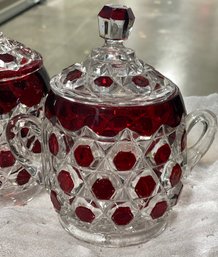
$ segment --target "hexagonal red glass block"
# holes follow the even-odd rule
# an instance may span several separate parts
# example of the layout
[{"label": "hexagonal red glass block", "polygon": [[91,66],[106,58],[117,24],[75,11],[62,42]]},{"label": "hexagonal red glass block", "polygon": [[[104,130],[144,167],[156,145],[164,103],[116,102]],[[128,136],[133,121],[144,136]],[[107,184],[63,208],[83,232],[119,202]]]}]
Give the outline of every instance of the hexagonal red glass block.
[{"label": "hexagonal red glass block", "polygon": [[1,60],[6,63],[13,62],[15,59],[15,57],[10,54],[6,53],[4,54],[0,54],[0,60]]},{"label": "hexagonal red glass block", "polygon": [[41,144],[38,139],[34,142],[34,144],[32,148],[32,152],[35,153],[41,153]]},{"label": "hexagonal red glass block", "polygon": [[89,145],[80,145],[75,149],[74,154],[74,156],[76,160],[77,164],[83,167],[89,167],[93,161],[94,159],[91,149]]},{"label": "hexagonal red glass block", "polygon": [[58,175],[57,177],[59,184],[61,188],[66,194],[70,194],[72,190],[74,187],[74,183],[71,176],[69,172],[64,170],[61,170]]},{"label": "hexagonal red glass block", "polygon": [[82,72],[80,70],[76,69],[72,71],[71,71],[68,73],[64,82],[66,83],[68,81],[73,81],[80,78],[82,76]]},{"label": "hexagonal red glass block", "polygon": [[162,164],[168,161],[168,160],[170,156],[171,152],[170,146],[166,143],[167,144],[162,145],[157,151],[154,156],[154,159],[157,165]]},{"label": "hexagonal red glass block", "polygon": [[146,198],[150,196],[153,192],[156,186],[156,182],[154,180],[152,176],[148,175],[149,176],[144,176],[139,179],[135,187],[135,191],[139,198]]},{"label": "hexagonal red glass block", "polygon": [[157,203],[156,204],[153,208],[150,214],[152,218],[152,219],[156,219],[162,217],[165,213],[167,211],[168,205],[166,201],[162,201]]},{"label": "hexagonal red glass block", "polygon": [[134,166],[136,162],[136,158],[134,154],[131,152],[127,152],[121,151],[117,153],[113,160],[113,162],[117,170],[122,171],[126,171],[130,170]]},{"label": "hexagonal red glass block", "polygon": [[113,214],[111,218],[116,225],[125,225],[129,224],[132,220],[134,216],[132,213],[130,208],[128,207],[118,207]]},{"label": "hexagonal red glass block", "polygon": [[59,145],[58,140],[55,134],[53,133],[52,133],[49,138],[48,145],[49,143],[49,149],[52,154],[56,156],[58,154],[59,150]]},{"label": "hexagonal red glass block", "polygon": [[135,18],[133,13],[131,9],[129,8],[124,7],[126,6],[120,7],[122,6],[114,7],[116,6],[105,5],[99,13],[98,16],[99,16],[105,19],[122,20],[127,21],[132,20],[130,21],[134,22]]},{"label": "hexagonal red glass block", "polygon": [[23,138],[27,136],[29,132],[29,128],[25,127],[23,127],[20,132],[21,134],[22,139]]},{"label": "hexagonal red glass block", "polygon": [[38,139],[35,138],[35,136],[30,137],[27,141],[27,145],[26,143],[27,148],[31,149],[30,148],[32,149],[30,150],[34,153],[41,153],[41,145]]},{"label": "hexagonal red glass block", "polygon": [[110,200],[113,195],[115,191],[115,189],[113,185],[109,179],[107,178],[100,178],[96,180],[92,187],[92,190],[96,197],[101,200]]},{"label": "hexagonal red glass block", "polygon": [[95,218],[95,214],[88,208],[83,206],[80,206],[76,208],[75,213],[76,215],[81,221],[89,223],[92,223]]},{"label": "hexagonal red glass block", "polygon": [[11,152],[12,151],[7,150],[9,151],[5,151],[3,150],[1,151],[0,152],[0,167],[3,168],[9,167],[13,166],[16,160],[15,159]]},{"label": "hexagonal red glass block", "polygon": [[50,194],[50,198],[53,205],[55,209],[55,210],[59,212],[61,209],[61,205],[58,199],[57,198],[57,193],[55,191],[51,190]]},{"label": "hexagonal red glass block", "polygon": [[136,85],[140,87],[147,87],[149,84],[149,80],[143,76],[139,75],[135,76],[132,78],[132,80],[134,83]]},{"label": "hexagonal red glass block", "polygon": [[154,88],[154,91],[161,89],[161,85],[158,83],[157,82]]},{"label": "hexagonal red glass block", "polygon": [[172,171],[169,179],[172,186],[173,187],[178,184],[181,178],[182,174],[182,170],[179,164],[176,164],[172,169]]},{"label": "hexagonal red glass block", "polygon": [[22,169],[18,174],[16,180],[17,184],[20,185],[20,186],[28,183],[31,177],[31,175],[25,170],[27,169]]},{"label": "hexagonal red glass block", "polygon": [[101,76],[97,78],[94,80],[94,82],[95,84],[100,87],[105,87],[107,88],[111,86],[113,82],[113,81],[110,77],[106,76]]}]

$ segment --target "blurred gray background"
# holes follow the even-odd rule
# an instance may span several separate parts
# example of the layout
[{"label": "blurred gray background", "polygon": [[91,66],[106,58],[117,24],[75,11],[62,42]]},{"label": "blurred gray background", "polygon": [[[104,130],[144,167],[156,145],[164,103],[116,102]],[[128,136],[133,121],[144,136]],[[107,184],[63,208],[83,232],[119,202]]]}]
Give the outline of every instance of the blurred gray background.
[{"label": "blurred gray background", "polygon": [[[108,1],[123,4],[131,7],[136,17],[135,23],[130,37],[126,44],[129,47],[134,49],[139,57],[156,68],[162,73],[178,85],[185,96],[194,95],[207,95],[218,91],[218,0],[134,0],[114,1]],[[104,4],[109,2],[104,0],[47,0],[39,4],[1,25],[0,30],[7,36],[17,40],[38,51],[43,55],[45,65],[51,76],[59,72],[64,68],[75,62],[79,62],[85,58],[91,48],[102,45],[103,41],[98,35],[98,28],[96,16]]]}]

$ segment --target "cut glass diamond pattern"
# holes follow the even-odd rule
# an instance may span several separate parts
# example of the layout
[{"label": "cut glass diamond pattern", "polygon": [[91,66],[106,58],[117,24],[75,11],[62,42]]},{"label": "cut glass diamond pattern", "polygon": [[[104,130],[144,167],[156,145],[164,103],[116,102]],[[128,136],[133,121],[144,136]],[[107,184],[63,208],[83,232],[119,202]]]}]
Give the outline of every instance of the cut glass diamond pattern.
[{"label": "cut glass diamond pattern", "polygon": [[[178,138],[173,138],[171,143],[169,142],[168,135],[175,134],[175,130],[162,128],[158,130],[156,134],[150,138],[146,137],[142,137],[129,129],[125,129],[115,137],[108,137],[103,140],[89,128],[85,127],[78,134],[73,134],[72,138],[66,141],[73,141],[68,154],[64,159],[65,165],[58,171],[64,170],[69,171],[73,182],[78,181],[74,186],[70,193],[68,189],[64,191],[67,198],[64,198],[61,192],[57,191],[57,187],[52,187],[56,194],[52,193],[51,197],[55,209],[61,213],[65,211],[75,213],[71,217],[77,221],[78,226],[98,232],[107,230],[108,225],[111,221],[111,231],[116,231],[120,229],[135,229],[143,226],[143,219],[154,222],[162,218],[167,214],[170,207],[176,204],[179,193],[176,187],[179,187],[181,178],[177,172],[178,166],[171,149],[177,148]],[[87,163],[88,166],[82,166],[76,158],[75,153],[76,149],[80,149],[80,146],[84,146],[92,156]],[[74,172],[67,167],[73,165],[77,167]],[[170,148],[169,152],[166,151],[167,158],[164,150]],[[176,171],[172,174],[173,166]],[[123,159],[122,153],[127,155]],[[76,201],[78,197],[83,200]],[[159,154],[157,159],[154,154]],[[92,165],[97,161],[98,165]],[[57,140],[61,141],[59,135]],[[72,199],[71,194],[75,195]],[[90,199],[88,202],[84,199]]]},{"label": "cut glass diamond pattern", "polygon": [[[157,130],[155,134],[151,137],[143,137],[131,130],[126,128],[114,137],[104,137],[103,139],[88,127],[84,127],[80,132],[73,134],[72,138],[67,140],[74,142],[71,146],[68,154],[65,159],[65,166],[60,165],[61,169],[57,175],[63,170],[68,171],[74,184],[73,190],[67,188],[60,188],[65,194],[67,198],[66,206],[72,206],[70,210],[74,212],[74,218],[83,225],[97,231],[104,229],[102,224],[112,222],[114,229],[122,227],[124,229],[130,226],[139,226],[141,217],[151,220],[157,220],[165,216],[168,212],[169,206],[175,205],[178,195],[176,189],[180,184],[181,177],[178,173],[178,166],[170,149],[177,147],[178,139],[175,135],[176,129],[166,128],[163,126]],[[59,206],[58,201],[60,204],[60,209],[66,208],[61,201],[65,201],[61,193],[57,191],[57,197],[53,196],[53,201],[58,211]],[[120,122],[127,126],[128,121],[121,119]],[[66,187],[68,186],[67,178],[62,180],[66,182]],[[172,141],[169,140],[169,135],[172,135]],[[76,168],[68,168],[73,164]],[[57,156],[57,161],[63,161]],[[113,123],[119,123],[119,119]],[[134,207],[130,204],[123,203],[133,203]],[[57,140],[61,141],[59,135]],[[70,198],[72,194],[76,197]],[[174,184],[175,190],[172,190]],[[90,199],[88,202],[84,199]],[[79,196],[80,200],[76,200]],[[95,202],[94,206],[91,202]],[[56,193],[57,188],[54,188]]]}]

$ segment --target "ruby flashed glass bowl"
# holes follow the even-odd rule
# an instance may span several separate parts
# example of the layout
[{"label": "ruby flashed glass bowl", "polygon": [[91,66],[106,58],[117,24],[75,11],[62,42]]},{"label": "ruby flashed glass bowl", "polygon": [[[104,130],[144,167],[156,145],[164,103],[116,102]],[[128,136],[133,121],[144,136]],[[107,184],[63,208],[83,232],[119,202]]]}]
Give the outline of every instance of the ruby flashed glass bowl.
[{"label": "ruby flashed glass bowl", "polygon": [[[9,146],[5,137],[5,128],[9,119],[22,113],[23,114],[33,113],[40,120],[42,117],[43,107],[42,102],[48,92],[49,86],[49,77],[43,65],[43,61],[41,55],[35,51],[28,48],[16,41],[8,39],[0,32],[0,120],[2,128],[0,132],[0,191],[1,205],[5,206],[5,205],[13,203],[18,204],[23,204],[34,196],[40,190],[38,173],[33,176],[30,173],[26,165],[21,165],[12,154]],[[41,144],[27,128],[23,128],[21,135],[23,142],[28,148],[30,153],[41,154]],[[11,138],[13,138],[13,133],[10,134]]]},{"label": "ruby flashed glass bowl", "polygon": [[164,229],[170,208],[175,205],[182,189],[181,179],[184,172],[185,163],[182,157],[178,157],[186,154],[186,136],[184,120],[186,113],[179,89],[170,81],[152,67],[137,58],[133,50],[125,47],[123,43],[128,36],[134,21],[134,16],[131,9],[126,7],[108,5],[103,7],[98,16],[100,36],[105,39],[105,44],[101,47],[92,50],[90,55],[82,64],[75,64],[65,69],[51,80],[51,89],[45,104],[45,125],[44,129],[46,150],[45,158],[50,163],[48,176],[50,181],[51,191],[51,200],[60,218],[62,225],[72,234],[78,238],[87,241],[111,246],[135,244],[146,241]]},{"label": "ruby flashed glass bowl", "polygon": [[[207,111],[194,112],[187,116],[179,89],[176,85],[149,65],[137,58],[134,51],[124,46],[124,42],[128,37],[134,22],[134,16],[130,8],[118,5],[105,5],[98,15],[99,29],[100,36],[105,39],[104,46],[92,50],[85,61],[70,66],[51,79],[51,88],[45,103],[45,116],[42,127],[43,143],[43,168],[50,193],[50,197],[62,225],[67,231],[77,238],[90,243],[94,243],[106,246],[125,246],[145,242],[163,231],[167,223],[170,210],[177,202],[183,186],[183,179],[187,172],[188,167],[192,168],[207,150],[212,142],[216,129],[216,119],[213,114]],[[191,149],[186,146],[187,132],[199,122],[203,124],[204,129],[198,142]],[[20,124],[32,121],[30,128],[40,128],[32,117],[22,117],[18,120]],[[16,127],[16,120],[11,120],[7,135],[11,142],[10,135]],[[36,145],[35,152],[40,151]],[[22,133],[25,137],[26,130]]]}]

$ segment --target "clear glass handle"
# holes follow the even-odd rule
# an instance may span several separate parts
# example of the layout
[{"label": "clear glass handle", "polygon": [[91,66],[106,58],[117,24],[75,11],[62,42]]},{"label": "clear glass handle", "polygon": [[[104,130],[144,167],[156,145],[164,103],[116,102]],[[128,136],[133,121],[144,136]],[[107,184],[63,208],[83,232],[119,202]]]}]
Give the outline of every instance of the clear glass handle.
[{"label": "clear glass handle", "polygon": [[[30,174],[34,176],[38,171],[42,170],[41,153],[41,126],[39,120],[35,116],[22,114],[16,116],[9,120],[6,129],[6,138],[10,148],[13,154],[22,165],[27,169]],[[37,140],[39,150],[37,154],[35,150],[29,146],[32,144],[33,145]],[[41,183],[43,178],[39,178]],[[41,172],[39,172],[40,176]]]},{"label": "clear glass handle", "polygon": [[194,111],[187,115],[186,119],[187,135],[199,122],[203,125],[203,129],[202,133],[196,143],[187,149],[187,160],[188,168],[191,169],[196,165],[198,161],[202,158],[207,151],[211,145],[214,139],[216,133],[217,127],[217,119],[215,115],[215,114],[210,111],[206,110],[202,110],[198,111],[199,110],[195,111]]}]

